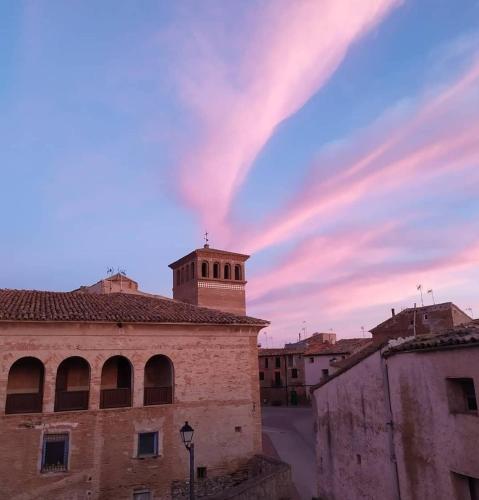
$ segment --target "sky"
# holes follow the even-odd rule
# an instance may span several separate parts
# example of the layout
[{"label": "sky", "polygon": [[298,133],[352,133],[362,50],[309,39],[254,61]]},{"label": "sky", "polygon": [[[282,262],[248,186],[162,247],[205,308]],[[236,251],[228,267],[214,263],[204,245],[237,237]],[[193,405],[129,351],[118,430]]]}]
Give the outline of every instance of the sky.
[{"label": "sky", "polygon": [[212,247],[251,254],[247,269],[247,314],[272,321],[260,338],[264,345],[277,346],[296,339],[299,332],[335,331],[339,337],[359,337],[389,316],[391,311],[422,303],[417,284],[423,285],[423,304],[451,301],[473,316],[479,315],[479,4],[478,0],[303,0],[135,2],[115,1],[6,0],[0,6],[0,287],[66,291],[101,280],[109,267],[125,270],[146,291],[171,296],[172,278],[168,264],[203,244],[203,234],[207,229]]}]

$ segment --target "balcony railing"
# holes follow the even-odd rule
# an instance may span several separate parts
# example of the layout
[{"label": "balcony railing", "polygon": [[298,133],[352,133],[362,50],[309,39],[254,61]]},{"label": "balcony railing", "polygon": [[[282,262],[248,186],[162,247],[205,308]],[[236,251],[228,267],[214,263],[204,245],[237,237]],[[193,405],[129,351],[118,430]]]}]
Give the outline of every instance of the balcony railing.
[{"label": "balcony railing", "polygon": [[105,389],[101,390],[100,397],[100,408],[114,408],[127,407],[131,406],[131,388],[118,388],[116,389]]},{"label": "balcony railing", "polygon": [[84,410],[88,410],[89,395],[89,391],[57,391],[55,401],[55,411],[63,411]]},{"label": "balcony railing", "polygon": [[172,387],[144,387],[144,406],[150,405],[169,404],[173,403],[172,402]]},{"label": "balcony railing", "polygon": [[5,413],[8,414],[31,413],[42,413],[42,393],[20,393],[18,394],[7,394]]}]

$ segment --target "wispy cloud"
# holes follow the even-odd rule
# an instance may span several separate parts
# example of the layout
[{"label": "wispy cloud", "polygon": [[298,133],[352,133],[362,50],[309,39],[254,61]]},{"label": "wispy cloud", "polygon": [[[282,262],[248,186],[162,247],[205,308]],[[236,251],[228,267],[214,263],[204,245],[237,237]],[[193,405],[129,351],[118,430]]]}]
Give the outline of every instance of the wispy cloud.
[{"label": "wispy cloud", "polygon": [[273,2],[255,13],[255,25],[246,43],[240,47],[241,56],[233,71],[203,37],[192,35],[199,48],[195,58],[188,58],[189,68],[182,76],[182,90],[188,104],[195,109],[203,132],[196,146],[187,149],[182,159],[181,192],[185,202],[198,213],[203,223],[224,235],[227,230],[223,225],[234,196],[244,181],[257,155],[272,135],[278,124],[296,112],[315,93],[322,87],[344,58],[351,44],[384,18],[392,8],[399,4],[399,0],[364,0],[360,2],[340,2],[336,0],[328,0],[320,2],[298,1]]},{"label": "wispy cloud", "polygon": [[[476,60],[469,70],[451,85],[420,103],[415,111],[407,113],[395,126],[390,123],[382,131],[383,119],[343,151],[335,151],[335,157],[326,157],[313,168],[304,187],[281,209],[256,226],[245,227],[240,245],[243,250],[253,252],[278,244],[299,233],[320,215],[336,213],[361,199],[367,199],[386,192],[404,188],[413,183],[424,181],[436,176],[457,172],[461,169],[475,168],[479,157],[479,97],[476,92],[479,79],[479,60]],[[368,148],[363,147],[365,142],[370,144]]]}]

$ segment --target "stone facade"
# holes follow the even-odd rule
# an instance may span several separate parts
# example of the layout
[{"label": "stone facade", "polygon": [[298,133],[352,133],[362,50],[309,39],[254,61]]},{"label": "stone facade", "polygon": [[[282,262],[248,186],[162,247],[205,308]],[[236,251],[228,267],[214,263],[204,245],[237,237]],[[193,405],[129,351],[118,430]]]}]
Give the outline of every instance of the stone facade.
[{"label": "stone facade", "polygon": [[474,498],[479,486],[479,431],[477,406],[479,381],[479,327],[470,326],[455,332],[418,337],[405,342],[398,347],[379,344],[367,347],[362,355],[353,355],[354,361],[314,389],[314,409],[317,421],[317,453],[319,497],[324,500],[339,500],[351,498],[419,500],[461,500]]},{"label": "stone facade", "polygon": [[[78,324],[10,324],[0,323],[0,400],[3,408],[5,403],[9,370],[14,361],[27,355],[37,358],[45,366],[43,412],[36,414],[0,415],[0,431],[2,442],[2,458],[0,462],[0,498],[19,499],[27,498],[70,499],[131,499],[134,488],[146,488],[152,492],[152,498],[168,498],[171,480],[185,478],[188,470],[187,453],[180,439],[179,430],[186,419],[195,428],[196,465],[206,467],[209,475],[221,474],[231,470],[261,451],[259,392],[257,377],[258,368],[256,344],[257,327],[138,325]],[[56,374],[59,363],[71,356],[81,356],[90,366],[90,387],[89,410],[54,412]],[[106,359],[120,354],[130,361],[133,373],[133,408],[99,409],[101,372]],[[174,371],[174,392],[172,405],[144,406],[144,368],[149,358],[156,354],[166,355],[171,361]],[[68,472],[41,473],[42,435],[53,432],[69,434]],[[157,457],[142,459],[136,457],[137,433],[159,432],[159,451]]]}]

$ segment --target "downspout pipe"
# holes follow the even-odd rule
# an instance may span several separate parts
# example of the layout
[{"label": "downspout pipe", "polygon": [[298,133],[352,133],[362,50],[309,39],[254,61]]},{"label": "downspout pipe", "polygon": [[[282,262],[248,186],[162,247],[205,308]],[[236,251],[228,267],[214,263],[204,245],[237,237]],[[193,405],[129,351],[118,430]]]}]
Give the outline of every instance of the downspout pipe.
[{"label": "downspout pipe", "polygon": [[388,365],[387,360],[384,356],[382,350],[380,354],[383,382],[384,396],[386,416],[386,425],[388,437],[388,443],[389,451],[393,482],[393,495],[394,500],[401,500],[400,486],[397,459],[395,451],[394,434],[394,426],[390,390]]}]

